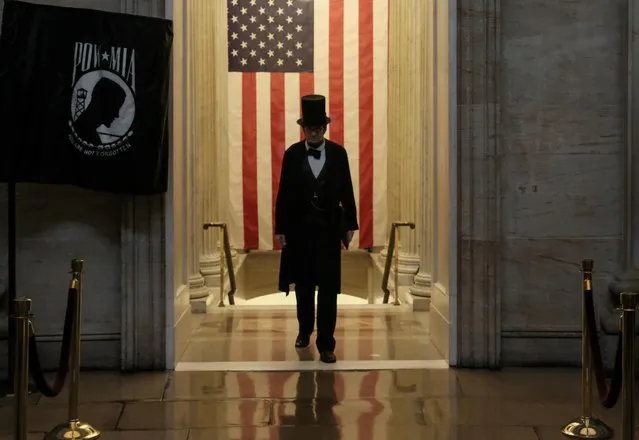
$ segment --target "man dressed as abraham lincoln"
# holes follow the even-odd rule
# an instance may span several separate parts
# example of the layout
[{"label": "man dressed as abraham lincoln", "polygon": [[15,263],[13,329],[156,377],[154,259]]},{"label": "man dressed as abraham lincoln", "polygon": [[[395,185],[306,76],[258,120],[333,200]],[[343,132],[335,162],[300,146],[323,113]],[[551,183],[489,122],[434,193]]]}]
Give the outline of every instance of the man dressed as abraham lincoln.
[{"label": "man dressed as abraham lincoln", "polygon": [[347,248],[358,226],[355,200],[347,153],[343,147],[324,138],[330,118],[326,116],[324,95],[310,95],[302,97],[302,118],[296,122],[304,128],[305,140],[292,145],[285,152],[282,165],[279,189],[276,202],[275,233],[282,247],[279,280],[279,290],[288,295],[291,283],[295,285],[299,331],[295,344],[297,349],[308,348],[315,321],[315,289],[318,288],[317,334],[316,345],[320,355],[320,360],[326,363],[336,363],[334,334],[337,314],[337,296],[341,291],[341,253],[342,243]]}]

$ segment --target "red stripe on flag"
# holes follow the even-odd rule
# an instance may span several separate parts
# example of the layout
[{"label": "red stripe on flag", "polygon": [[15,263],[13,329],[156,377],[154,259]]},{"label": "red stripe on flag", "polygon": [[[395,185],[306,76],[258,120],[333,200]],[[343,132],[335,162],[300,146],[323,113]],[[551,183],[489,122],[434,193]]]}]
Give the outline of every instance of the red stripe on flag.
[{"label": "red stripe on flag", "polygon": [[360,143],[359,147],[360,199],[360,248],[371,248],[373,244],[373,189],[374,167],[374,73],[373,38],[374,33],[373,24],[373,0],[359,0],[359,129]]},{"label": "red stripe on flag", "polygon": [[258,227],[257,182],[257,141],[256,137],[257,123],[256,98],[256,77],[255,73],[243,73],[242,78],[242,159],[243,185],[244,242],[245,249],[257,249],[259,236]]},{"label": "red stripe on flag", "polygon": [[[314,73],[302,72],[304,73],[300,73],[300,98],[306,95],[314,94]],[[300,127],[300,140],[304,140],[305,136],[303,128]],[[300,116],[301,114],[301,99],[300,101]]]},{"label": "red stripe on flag", "polygon": [[[285,80],[284,73],[271,73],[270,77],[271,115],[270,121],[271,143],[272,192],[272,216],[273,234],[275,225],[275,205],[279,184],[282,163],[286,140],[285,135]],[[280,249],[279,245],[273,235],[273,243],[274,249]]]},{"label": "red stripe on flag", "polygon": [[344,0],[330,0],[329,13],[329,115],[332,119],[330,131],[330,136],[331,140],[341,145],[344,144],[344,36]]}]

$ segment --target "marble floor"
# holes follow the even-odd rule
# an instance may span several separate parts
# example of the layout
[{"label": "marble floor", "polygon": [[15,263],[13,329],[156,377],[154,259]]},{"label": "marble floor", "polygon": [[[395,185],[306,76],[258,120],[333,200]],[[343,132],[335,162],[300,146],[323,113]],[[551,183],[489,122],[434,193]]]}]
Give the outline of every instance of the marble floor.
[{"label": "marble floor", "polygon": [[[404,439],[457,440],[559,440],[561,426],[580,413],[580,377],[578,369],[511,369],[498,372],[471,370],[416,370],[355,372],[329,371],[286,373],[282,372],[183,372],[122,375],[115,373],[82,373],[79,416],[102,431],[104,440],[281,440],[287,439],[374,440]],[[42,439],[44,433],[65,420],[67,394],[51,399],[34,395],[29,409],[29,440]],[[0,400],[0,440],[12,440],[12,400]],[[615,438],[621,438],[621,408],[604,410],[595,405],[597,414],[616,430]]]},{"label": "marble floor", "polygon": [[416,368],[447,368],[447,364],[431,341],[428,332],[428,312],[413,312],[410,306],[374,305],[345,305],[339,307],[335,337],[337,341],[336,354],[340,362],[331,367],[319,363],[314,343],[306,350],[295,350],[294,343],[298,330],[295,306],[262,307],[239,306],[217,309],[206,315],[195,315],[192,337],[176,369],[180,371],[225,370],[307,370],[331,368],[340,370]]}]

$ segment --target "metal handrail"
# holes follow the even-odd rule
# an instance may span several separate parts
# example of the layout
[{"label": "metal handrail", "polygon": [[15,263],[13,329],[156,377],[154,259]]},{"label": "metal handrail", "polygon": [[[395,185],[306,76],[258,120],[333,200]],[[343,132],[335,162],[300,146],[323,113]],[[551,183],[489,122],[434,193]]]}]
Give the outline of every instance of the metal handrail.
[{"label": "metal handrail", "polygon": [[[228,231],[227,224],[223,222],[213,222],[211,223],[205,223],[202,229],[207,230],[212,227],[217,228],[221,228],[223,233],[223,251],[229,278],[230,288],[228,295],[230,305],[235,305],[234,296],[236,292],[236,282],[233,261],[231,253],[230,242]],[[223,279],[221,288],[223,289]]]},{"label": "metal handrail", "polygon": [[387,249],[387,253],[382,280],[382,284],[381,288],[384,293],[383,303],[387,304],[390,296],[390,290],[388,286],[391,266],[394,252],[395,244],[395,226],[393,223],[391,230]]},{"label": "metal handrail", "polygon": [[[415,229],[415,223],[411,222],[393,222],[391,226],[391,230],[389,239],[387,256],[386,258],[382,280],[382,284],[381,288],[384,293],[383,303],[387,305],[390,295],[390,290],[388,286],[391,266],[395,252],[396,244],[397,227],[410,227],[410,229]],[[396,290],[399,287],[395,286]]]}]

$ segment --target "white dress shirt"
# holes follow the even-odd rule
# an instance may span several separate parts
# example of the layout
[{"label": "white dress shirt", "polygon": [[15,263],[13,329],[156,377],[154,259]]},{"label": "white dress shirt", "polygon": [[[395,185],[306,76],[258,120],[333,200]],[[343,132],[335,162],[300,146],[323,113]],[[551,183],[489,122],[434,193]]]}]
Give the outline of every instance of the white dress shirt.
[{"label": "white dress shirt", "polygon": [[[319,159],[317,159],[311,155],[308,155],[308,161],[311,169],[315,177],[317,178],[324,166],[326,160],[325,145],[324,141],[320,146],[316,148],[321,154]],[[306,142],[306,146],[307,152],[310,147]]]}]

